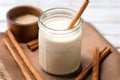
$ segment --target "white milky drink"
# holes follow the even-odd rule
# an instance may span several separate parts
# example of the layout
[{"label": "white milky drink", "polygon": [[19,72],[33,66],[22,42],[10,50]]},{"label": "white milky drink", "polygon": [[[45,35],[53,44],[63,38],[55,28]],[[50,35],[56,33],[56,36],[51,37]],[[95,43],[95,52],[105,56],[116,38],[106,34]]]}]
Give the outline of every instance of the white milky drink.
[{"label": "white milky drink", "polygon": [[80,57],[81,47],[81,42],[82,24],[82,20],[80,19],[76,24],[73,29],[68,29],[68,26],[70,23],[75,14],[75,12],[69,9],[55,8],[54,9],[46,10],[48,11],[44,12],[40,18],[39,23],[38,21],[39,27],[39,60],[41,68],[47,72],[52,74],[59,75],[64,75],[75,72],[79,67],[80,65],[80,61],[81,55]]}]

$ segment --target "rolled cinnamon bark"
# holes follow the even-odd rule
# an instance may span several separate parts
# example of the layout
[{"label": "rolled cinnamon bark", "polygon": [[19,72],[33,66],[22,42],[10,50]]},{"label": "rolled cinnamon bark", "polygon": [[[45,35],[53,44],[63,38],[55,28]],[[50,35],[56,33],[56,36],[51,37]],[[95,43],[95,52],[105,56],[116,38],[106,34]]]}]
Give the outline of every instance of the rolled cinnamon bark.
[{"label": "rolled cinnamon bark", "polygon": [[92,80],[99,80],[99,64],[100,66],[99,62],[100,60],[99,59],[100,57],[99,48],[94,48],[93,53],[93,62],[92,75]]},{"label": "rolled cinnamon bark", "polygon": [[31,41],[26,44],[28,48],[32,51],[36,50],[38,47],[38,39],[35,39]]}]

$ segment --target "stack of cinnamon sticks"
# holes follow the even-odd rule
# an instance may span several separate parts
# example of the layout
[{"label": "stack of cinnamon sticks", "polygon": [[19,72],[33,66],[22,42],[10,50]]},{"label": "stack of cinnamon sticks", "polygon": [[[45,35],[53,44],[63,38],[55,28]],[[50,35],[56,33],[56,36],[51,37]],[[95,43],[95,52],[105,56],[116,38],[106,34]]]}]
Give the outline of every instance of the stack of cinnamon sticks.
[{"label": "stack of cinnamon sticks", "polygon": [[108,56],[111,52],[111,49],[109,47],[105,47],[101,52],[99,52],[99,48],[94,48],[93,55],[93,61],[89,64],[87,66],[75,79],[76,80],[83,80],[87,77],[90,72],[92,72],[92,80],[99,80],[99,76],[100,76],[99,72],[100,62],[103,61],[104,58]]},{"label": "stack of cinnamon sticks", "polygon": [[[20,67],[21,71],[23,74],[25,78],[25,80],[33,80],[31,76],[29,74],[25,67],[26,65],[29,70],[33,75],[36,80],[42,80],[41,76],[39,74],[30,62],[28,58],[27,57],[19,44],[15,38],[13,34],[9,28],[6,32],[7,35],[14,46],[17,51],[17,53],[15,51],[10,45],[6,39],[3,39],[3,41],[10,52],[10,53],[18,65]],[[18,53],[21,58],[21,59],[16,55]],[[24,64],[25,62],[25,66]]]},{"label": "stack of cinnamon sticks", "polygon": [[28,48],[32,51],[36,50],[38,47],[38,39],[35,39],[27,43]]}]

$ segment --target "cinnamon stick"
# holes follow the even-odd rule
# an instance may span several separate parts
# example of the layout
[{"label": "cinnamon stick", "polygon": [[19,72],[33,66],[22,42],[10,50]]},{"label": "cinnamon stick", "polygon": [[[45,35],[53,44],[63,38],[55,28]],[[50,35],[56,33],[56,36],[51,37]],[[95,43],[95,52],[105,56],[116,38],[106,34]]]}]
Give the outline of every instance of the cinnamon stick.
[{"label": "cinnamon stick", "polygon": [[15,52],[5,38],[4,40],[3,38],[3,41],[10,52],[10,53],[20,68],[20,69],[24,76],[26,80],[32,80],[32,79],[29,74],[25,68],[25,67],[22,61],[21,62],[21,58],[20,60],[19,58],[16,54]]},{"label": "cinnamon stick", "polygon": [[19,44],[16,40],[13,34],[9,28],[6,32],[7,35],[13,44],[16,49],[23,60],[26,65],[33,75],[37,80],[42,80],[42,79],[38,73],[32,65],[29,60],[26,56]]},{"label": "cinnamon stick", "polygon": [[[77,80],[83,80],[89,73],[90,72],[91,72],[93,65],[92,61],[91,63],[87,65],[87,67],[74,79]],[[111,53],[111,49],[109,47],[105,47],[101,53],[100,51],[100,60],[98,61],[102,61],[105,57]]]},{"label": "cinnamon stick", "polygon": [[29,47],[32,46],[36,44],[38,44],[38,39],[35,39],[27,43],[28,48]]},{"label": "cinnamon stick", "polygon": [[99,67],[100,63],[99,65],[99,59],[100,55],[99,52],[99,48],[94,48],[93,55],[93,62],[92,75],[92,80],[99,80]]},{"label": "cinnamon stick", "polygon": [[38,43],[31,46],[29,46],[29,49],[32,51],[36,50],[38,48],[38,44]]},{"label": "cinnamon stick", "polygon": [[27,47],[32,51],[36,50],[38,47],[38,39],[35,39],[27,43]]},{"label": "cinnamon stick", "polygon": [[89,2],[89,0],[84,0],[84,1],[79,10],[75,16],[72,21],[68,27],[69,29],[73,28],[73,27],[82,14],[86,8]]}]

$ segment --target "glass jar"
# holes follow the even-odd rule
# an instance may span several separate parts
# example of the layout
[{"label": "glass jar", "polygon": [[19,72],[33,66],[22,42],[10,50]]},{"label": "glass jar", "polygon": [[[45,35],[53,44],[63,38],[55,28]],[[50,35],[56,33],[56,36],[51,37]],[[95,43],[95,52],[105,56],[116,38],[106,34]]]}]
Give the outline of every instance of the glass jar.
[{"label": "glass jar", "polygon": [[82,25],[82,21],[81,17],[72,29],[68,29],[68,26],[72,20],[76,13],[76,12],[70,9],[66,8],[51,8],[53,9],[46,10],[40,17],[39,22],[38,20],[39,30],[39,59],[40,65],[44,71],[45,71],[52,74],[57,75],[64,75],[72,73],[76,71],[80,66],[80,62],[81,54],[80,56],[81,48],[81,43]]}]

